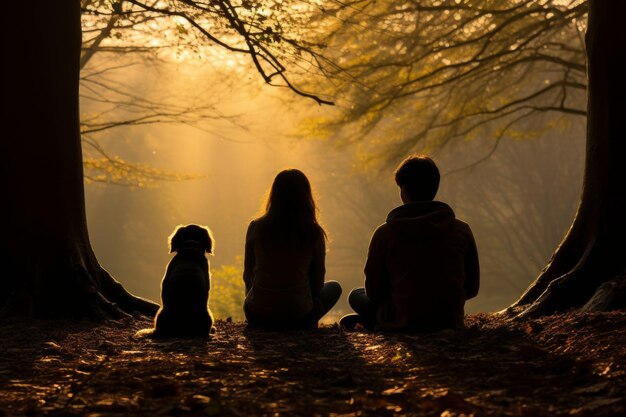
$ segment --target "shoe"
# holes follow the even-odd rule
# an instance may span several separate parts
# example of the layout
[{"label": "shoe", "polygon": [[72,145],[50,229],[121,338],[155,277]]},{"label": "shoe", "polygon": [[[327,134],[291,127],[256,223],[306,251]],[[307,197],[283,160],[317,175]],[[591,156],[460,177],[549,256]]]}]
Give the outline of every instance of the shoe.
[{"label": "shoe", "polygon": [[358,314],[350,314],[345,316],[340,319],[339,324],[344,330],[349,331],[354,331],[356,327],[360,322],[359,320],[360,318]]}]

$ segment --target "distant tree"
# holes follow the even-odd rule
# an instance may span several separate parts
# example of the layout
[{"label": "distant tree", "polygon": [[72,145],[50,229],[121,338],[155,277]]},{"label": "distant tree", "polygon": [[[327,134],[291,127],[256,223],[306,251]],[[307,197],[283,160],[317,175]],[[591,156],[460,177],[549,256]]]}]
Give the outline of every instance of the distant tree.
[{"label": "distant tree", "polygon": [[[490,308],[502,308],[510,303],[535,277],[548,260],[570,225],[578,203],[584,163],[584,143],[581,137],[570,137],[579,129],[572,129],[566,132],[546,132],[545,137],[533,139],[508,140],[502,143],[489,159],[470,169],[453,170],[443,177],[441,197],[452,206],[457,214],[472,226],[479,249],[483,283],[481,291],[483,300],[487,296],[492,299]],[[463,167],[466,158],[476,157],[491,147],[490,139],[486,138],[473,144],[483,143],[472,150],[468,144],[462,149],[451,149],[443,154],[454,154],[454,158],[443,155],[443,166],[449,167],[453,164]]]},{"label": "distant tree", "polygon": [[570,121],[586,114],[584,103],[586,85],[583,34],[586,22],[587,4],[581,0],[504,0],[488,1],[450,0],[397,2],[393,1],[354,0],[328,3],[318,19],[327,30],[320,33],[320,42],[329,46],[325,53],[336,65],[326,67],[327,74],[333,78],[343,116],[320,121],[324,129],[334,138],[347,138],[361,148],[361,159],[395,163],[408,153],[418,150],[436,150],[458,139],[486,136],[501,138],[521,130]]}]

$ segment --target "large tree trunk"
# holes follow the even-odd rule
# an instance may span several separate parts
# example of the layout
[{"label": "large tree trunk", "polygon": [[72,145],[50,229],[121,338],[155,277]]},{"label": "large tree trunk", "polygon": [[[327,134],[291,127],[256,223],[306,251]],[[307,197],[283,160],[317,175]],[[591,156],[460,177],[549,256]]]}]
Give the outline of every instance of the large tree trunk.
[{"label": "large tree trunk", "polygon": [[626,32],[623,27],[626,5],[626,1],[590,0],[589,21],[586,37],[588,68],[588,110],[586,164],[581,202],[573,224],[549,263],[537,279],[512,307],[523,316],[550,314],[583,305],[594,293],[601,284],[617,276],[624,275],[626,267],[626,46]]},{"label": "large tree trunk", "polygon": [[4,73],[2,81],[2,125],[0,182],[2,186],[4,210],[0,288],[0,316],[17,315],[39,317],[88,318],[118,318],[135,311],[154,316],[158,306],[152,302],[132,296],[99,265],[90,245],[86,224],[81,147],[79,127],[79,74],[81,37],[79,0],[57,1],[41,0],[27,3],[11,0],[4,4],[2,22],[2,58]]}]

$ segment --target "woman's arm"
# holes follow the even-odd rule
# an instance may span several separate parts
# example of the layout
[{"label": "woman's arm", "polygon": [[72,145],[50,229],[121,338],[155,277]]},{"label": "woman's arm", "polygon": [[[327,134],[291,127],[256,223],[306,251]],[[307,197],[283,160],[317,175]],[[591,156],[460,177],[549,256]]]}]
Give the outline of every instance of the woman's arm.
[{"label": "woman's arm", "polygon": [[254,227],[254,222],[251,222],[248,228],[246,236],[245,250],[244,257],[244,265],[243,278],[245,286],[245,293],[246,297],[252,286],[254,271],[255,263],[256,263],[253,245],[253,239],[252,234]]},{"label": "woman's arm", "polygon": [[314,245],[314,251],[309,273],[311,288],[313,294],[318,294],[324,286],[325,270],[325,255],[326,251],[325,244],[325,236],[320,231],[320,235]]}]

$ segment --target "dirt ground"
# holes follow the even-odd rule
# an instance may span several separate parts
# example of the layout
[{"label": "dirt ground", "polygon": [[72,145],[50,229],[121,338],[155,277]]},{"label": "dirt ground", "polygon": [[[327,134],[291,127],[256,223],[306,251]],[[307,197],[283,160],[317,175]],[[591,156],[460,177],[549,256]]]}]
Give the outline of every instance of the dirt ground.
[{"label": "dirt ground", "polygon": [[307,332],[268,332],[247,328],[243,323],[217,322],[217,334],[210,339],[186,339],[162,341],[133,338],[134,332],[151,324],[145,319],[100,324],[54,321],[0,322],[0,416],[297,416],[382,416],[403,415],[426,416],[626,416],[626,312],[560,315],[524,322],[512,322],[495,315],[470,315],[467,330],[418,335],[378,334],[363,332],[346,333],[334,325]]}]

